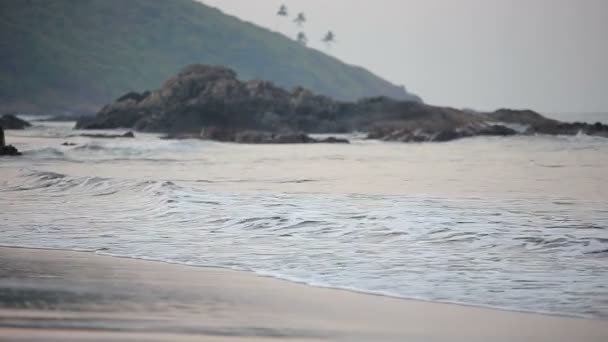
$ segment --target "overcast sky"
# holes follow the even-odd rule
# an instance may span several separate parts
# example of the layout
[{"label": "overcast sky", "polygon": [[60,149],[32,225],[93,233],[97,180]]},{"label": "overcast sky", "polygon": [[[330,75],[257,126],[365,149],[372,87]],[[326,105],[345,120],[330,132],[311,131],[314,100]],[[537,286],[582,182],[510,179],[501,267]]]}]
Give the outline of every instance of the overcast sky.
[{"label": "overcast sky", "polygon": [[[608,112],[608,0],[310,0],[201,0],[205,3],[219,8],[225,12],[294,37],[298,29],[291,21],[297,12],[304,12],[309,20],[303,28],[311,41],[311,46],[325,51],[349,63],[363,66],[392,82],[405,85],[409,90],[422,96],[427,103],[487,110],[501,107],[530,108],[545,112]],[[330,28],[336,34],[337,42],[328,52],[319,39]],[[291,19],[280,20],[276,13],[282,2],[289,7]]]}]

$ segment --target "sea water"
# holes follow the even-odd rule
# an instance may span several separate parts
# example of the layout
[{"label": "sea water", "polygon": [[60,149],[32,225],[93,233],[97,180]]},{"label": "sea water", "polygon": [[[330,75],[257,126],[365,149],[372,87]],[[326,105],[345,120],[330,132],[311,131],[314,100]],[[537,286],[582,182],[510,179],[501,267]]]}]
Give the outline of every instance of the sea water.
[{"label": "sea water", "polygon": [[[370,141],[351,135],[351,144],[275,145],[238,145],[195,140],[163,140],[155,134],[138,134],[135,139],[98,139],[74,137],[73,123],[37,123],[26,131],[7,131],[7,140],[25,153],[21,158],[0,158],[0,245],[83,250],[104,254],[202,266],[227,267],[310,284],[409,298],[587,317],[608,317],[608,139],[585,136],[559,136],[479,137],[444,143],[405,144]],[[74,142],[76,146],[62,146],[62,142]]]}]

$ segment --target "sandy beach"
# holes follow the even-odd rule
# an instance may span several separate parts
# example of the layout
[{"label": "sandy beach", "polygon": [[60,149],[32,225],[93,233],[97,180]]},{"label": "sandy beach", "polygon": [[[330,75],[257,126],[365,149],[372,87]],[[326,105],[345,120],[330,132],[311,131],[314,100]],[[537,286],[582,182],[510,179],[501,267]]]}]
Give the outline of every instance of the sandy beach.
[{"label": "sandy beach", "polygon": [[602,320],[579,319],[485,309],[472,307],[407,300],[320,288],[259,276],[252,273],[210,268],[194,267],[97,255],[92,253],[12,248],[0,248],[0,340],[23,341],[123,341],[140,340],[163,341],[270,341],[283,340],[308,341],[605,341],[608,337],[608,324]]}]

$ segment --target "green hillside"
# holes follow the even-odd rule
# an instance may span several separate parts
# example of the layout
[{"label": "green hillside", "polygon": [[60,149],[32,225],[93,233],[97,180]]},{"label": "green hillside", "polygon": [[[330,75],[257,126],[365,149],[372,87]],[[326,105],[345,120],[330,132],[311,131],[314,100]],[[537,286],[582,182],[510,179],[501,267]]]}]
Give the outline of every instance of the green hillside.
[{"label": "green hillside", "polygon": [[92,111],[128,91],[158,88],[162,82],[186,65],[196,63],[225,65],[236,70],[241,79],[266,79],[288,88],[300,85],[319,93],[346,100],[382,95],[403,99],[417,99],[405,92],[404,88],[393,85],[362,68],[351,66],[318,51],[304,47],[284,36],[224,14],[218,10],[191,0],[0,0],[0,110],[45,111]]}]

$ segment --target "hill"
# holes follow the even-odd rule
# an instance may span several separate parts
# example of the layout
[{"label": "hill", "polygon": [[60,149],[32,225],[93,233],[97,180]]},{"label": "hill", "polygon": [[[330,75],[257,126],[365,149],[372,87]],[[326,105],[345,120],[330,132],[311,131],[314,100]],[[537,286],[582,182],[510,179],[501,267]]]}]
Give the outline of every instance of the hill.
[{"label": "hill", "polygon": [[318,93],[344,100],[381,95],[408,100],[420,100],[414,95],[408,94],[403,87],[396,86],[359,67],[348,65],[319,51],[307,48],[284,36],[224,14],[218,10],[191,0],[1,0],[0,5],[0,111],[57,112],[91,112],[127,91],[153,88],[188,64],[199,63],[227,66],[237,71],[243,79],[265,79],[287,88],[301,85]]}]

